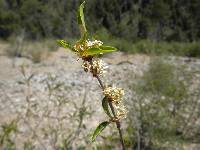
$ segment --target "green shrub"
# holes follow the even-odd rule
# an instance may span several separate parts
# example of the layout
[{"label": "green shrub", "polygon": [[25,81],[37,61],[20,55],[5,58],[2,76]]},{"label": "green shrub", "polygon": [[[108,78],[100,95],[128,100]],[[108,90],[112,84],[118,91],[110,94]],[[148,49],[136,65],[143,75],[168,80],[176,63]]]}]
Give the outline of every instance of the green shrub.
[{"label": "green shrub", "polygon": [[12,57],[25,57],[30,59],[35,63],[39,63],[42,59],[43,58],[50,52],[56,51],[58,48],[58,46],[54,43],[56,43],[55,40],[51,39],[47,39],[40,41],[30,41],[24,40],[23,36],[17,36],[19,37],[14,37],[10,38],[9,46],[5,49],[5,52],[7,56]]},{"label": "green shrub", "polygon": [[104,27],[96,32],[96,34],[95,39],[97,36],[99,40],[100,38],[104,43],[105,41],[109,44],[113,45],[119,49],[121,51],[131,53],[140,53],[150,55],[170,55],[184,56],[193,57],[200,57],[200,41],[198,42],[187,43],[179,42],[171,42],[159,41],[159,42],[152,40],[144,39],[146,40],[139,40],[134,42],[121,38],[119,38],[112,36]]},{"label": "green shrub", "polygon": [[166,62],[162,61],[162,58],[155,57],[151,61],[149,65],[149,70],[146,71],[142,77],[138,77],[138,80],[131,83],[131,77],[127,78],[128,83],[133,91],[133,95],[129,105],[131,111],[129,112],[128,119],[129,120],[127,130],[133,132],[129,132],[130,134],[128,138],[132,138],[127,140],[130,144],[130,140],[132,140],[132,147],[137,148],[138,146],[142,149],[174,149],[177,145],[181,145],[183,141],[184,142],[188,142],[183,138],[183,134],[184,130],[180,127],[184,124],[184,120],[182,116],[183,112],[189,103],[185,103],[188,97],[188,89],[183,80],[179,80],[179,75],[175,66]]},{"label": "green shrub", "polygon": [[43,58],[47,55],[48,51],[48,49],[43,43],[37,42],[32,42],[34,43],[29,43],[28,49],[27,50],[27,54],[34,63],[38,63],[41,62],[42,58]]},{"label": "green shrub", "polygon": [[9,40],[10,45],[5,50],[6,55],[10,57],[22,57],[25,50],[26,45],[25,47],[24,35],[20,35],[16,37],[11,37]]},{"label": "green shrub", "polygon": [[104,42],[109,45],[113,45],[115,47],[119,50],[124,52],[128,52],[132,53],[136,52],[134,50],[133,43],[130,41],[126,40],[122,38],[118,38],[114,37],[104,28],[103,28],[99,30],[98,30],[95,35],[95,38],[98,37],[98,39],[102,40]]},{"label": "green shrub", "polygon": [[116,47],[121,51],[131,53],[140,53],[150,55],[161,55],[165,54],[170,55],[184,56],[191,57],[200,57],[200,42],[185,43],[181,42],[167,42],[161,41],[159,42],[151,40],[145,39],[147,40],[141,40],[134,42],[129,41],[122,38],[118,38],[111,36],[111,35],[107,30],[103,28],[96,32],[96,37],[105,41],[109,44],[113,45]]},{"label": "green shrub", "polygon": [[41,41],[45,47],[46,47],[49,52],[52,52],[57,50],[58,49],[58,45],[55,44],[56,39],[55,41],[55,39],[44,39],[46,40]]},{"label": "green shrub", "polygon": [[186,56],[191,57],[200,57],[200,42],[194,42],[190,44],[189,44],[187,48]]},{"label": "green shrub", "polygon": [[147,92],[150,92],[154,94],[168,95],[171,91],[172,90],[175,88],[174,77],[173,70],[174,72],[174,66],[169,64],[165,63],[159,59],[156,59],[150,63],[150,67],[149,71],[145,73],[143,83],[144,81],[144,85],[143,89]]}]

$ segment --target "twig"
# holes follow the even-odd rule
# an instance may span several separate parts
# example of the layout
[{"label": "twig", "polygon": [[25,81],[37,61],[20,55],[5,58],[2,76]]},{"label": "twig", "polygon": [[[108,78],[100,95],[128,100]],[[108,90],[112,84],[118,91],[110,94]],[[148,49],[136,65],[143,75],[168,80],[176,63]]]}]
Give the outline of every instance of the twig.
[{"label": "twig", "polygon": [[[121,125],[119,121],[116,121],[116,125],[120,136],[120,140],[122,147],[123,150],[125,150],[125,146],[123,138],[122,130],[121,129]],[[98,81],[102,90],[104,90],[104,86],[102,81],[98,75],[95,76],[95,77]],[[109,105],[111,110],[114,117],[116,118],[116,114],[113,106],[111,101],[109,101]],[[92,63],[93,65],[92,60],[93,59],[89,60],[89,61],[91,65],[91,68],[93,66]]]}]

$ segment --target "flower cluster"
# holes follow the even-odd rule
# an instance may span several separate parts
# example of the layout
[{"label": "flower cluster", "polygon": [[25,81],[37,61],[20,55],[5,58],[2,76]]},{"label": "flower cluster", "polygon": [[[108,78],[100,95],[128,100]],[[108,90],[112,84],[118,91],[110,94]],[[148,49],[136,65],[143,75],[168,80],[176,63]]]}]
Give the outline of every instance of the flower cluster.
[{"label": "flower cluster", "polygon": [[105,96],[107,96],[109,100],[117,104],[119,104],[120,103],[122,98],[124,94],[124,90],[120,88],[112,87],[106,87],[103,92]]},{"label": "flower cluster", "polygon": [[126,118],[126,116],[128,112],[125,106],[121,103],[118,105],[114,105],[114,106],[116,110],[116,118],[117,120],[121,120],[122,118]]},{"label": "flower cluster", "polygon": [[126,117],[127,111],[125,107],[122,103],[122,98],[124,94],[124,90],[120,88],[112,87],[106,87],[103,92],[106,97],[108,97],[108,100],[112,102],[114,107],[116,111],[116,116],[112,118],[111,117],[111,121],[115,121],[114,122]]},{"label": "flower cluster", "polygon": [[83,52],[89,48],[102,46],[103,44],[103,42],[98,40],[96,40],[92,41],[88,39],[89,40],[87,40],[83,43],[77,42],[73,47],[75,51],[79,54]]},{"label": "flower cluster", "polygon": [[82,66],[84,70],[84,71],[88,72],[89,70],[93,75],[94,76],[99,76],[97,75],[102,76],[105,72],[106,74],[106,69],[109,67],[107,66],[106,65],[102,60],[95,60],[92,62],[92,66],[88,61],[84,61],[82,65]]},{"label": "flower cluster", "polygon": [[82,43],[77,42],[73,47],[76,52],[79,53],[80,53],[87,49],[86,45],[84,44],[86,43],[80,44]]},{"label": "flower cluster", "polygon": [[94,62],[93,60],[92,67],[92,72],[93,76],[95,76],[100,75],[100,76],[106,73],[106,69],[109,67],[107,66],[106,65],[102,60],[95,60]]},{"label": "flower cluster", "polygon": [[98,47],[103,45],[103,42],[98,40],[90,41],[91,40],[86,40],[86,45],[89,47]]}]

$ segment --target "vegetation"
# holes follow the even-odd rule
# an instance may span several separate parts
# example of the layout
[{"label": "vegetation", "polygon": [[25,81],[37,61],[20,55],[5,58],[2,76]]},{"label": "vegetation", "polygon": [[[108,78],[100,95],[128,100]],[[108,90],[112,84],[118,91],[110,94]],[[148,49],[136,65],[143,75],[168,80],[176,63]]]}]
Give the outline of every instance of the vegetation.
[{"label": "vegetation", "polygon": [[[90,118],[92,113],[89,107],[86,102],[86,98],[88,91],[89,87],[85,87],[84,97],[78,103],[67,98],[67,93],[71,92],[71,87],[58,79],[58,77],[53,74],[48,74],[44,75],[44,79],[41,84],[48,89],[43,94],[39,96],[34,89],[35,83],[34,78],[37,74],[31,72],[28,66],[22,65],[20,71],[23,78],[17,82],[18,87],[22,87],[24,92],[22,92],[25,101],[22,102],[23,112],[15,108],[14,113],[16,115],[14,120],[9,120],[5,123],[0,125],[0,150],[12,150],[21,149],[25,150],[46,149],[50,146],[51,148],[61,150],[72,149],[74,143],[78,140],[81,133],[86,129],[85,124],[86,118]],[[16,100],[14,97],[10,97],[8,93],[5,92],[4,95],[13,107],[17,107],[17,104],[12,102]],[[82,134],[84,141],[88,142],[88,135]],[[45,140],[50,138],[51,140],[50,144],[46,144]],[[23,133],[25,128],[28,132],[28,134]],[[62,111],[67,108],[68,113]],[[33,98],[37,101],[32,101]],[[71,122],[74,122],[72,127]],[[56,113],[54,117],[51,116]]]},{"label": "vegetation", "polygon": [[24,57],[30,59],[35,63],[39,63],[40,62],[49,55],[49,53],[54,51],[57,50],[58,46],[55,45],[55,40],[51,39],[38,41],[32,41],[24,39],[24,36],[20,35],[16,37],[12,37],[9,39],[10,43],[9,45],[6,49],[5,47],[5,54],[10,57]]},{"label": "vegetation", "polygon": [[[199,11],[200,3],[198,0],[184,1],[186,0],[162,0],[158,1],[152,0],[102,0],[100,1],[96,0],[88,1],[87,2],[86,14],[87,16],[86,21],[90,20],[89,28],[91,33],[95,33],[97,31],[101,34],[102,30],[112,35],[110,39],[106,41],[112,43],[120,50],[129,52],[150,53],[160,54],[163,53],[172,53],[178,55],[184,56],[199,57],[200,53],[199,45],[200,31],[200,9]],[[11,36],[15,36],[25,32],[25,39],[34,39],[36,40],[44,38],[62,38],[66,37],[74,39],[81,35],[78,31],[78,26],[76,23],[76,12],[74,11],[82,1],[66,0],[54,1],[56,0],[0,0],[0,37],[6,39]]]},{"label": "vegetation", "polygon": [[[60,65],[56,63],[30,66],[30,70],[23,64],[20,69],[23,79],[16,82],[2,80],[0,86],[2,101],[6,106],[2,112],[6,114],[6,120],[0,126],[0,149],[6,150],[25,149],[23,150],[46,149],[68,150],[75,149],[103,149],[107,150],[118,149],[121,143],[122,149],[152,150],[161,149],[171,150],[176,149],[182,149],[190,144],[199,144],[200,138],[200,128],[199,124],[200,108],[199,98],[200,94],[199,69],[195,66],[200,60],[194,59],[167,57],[166,55],[173,55],[200,58],[200,0],[162,0],[158,1],[152,0],[87,0],[86,19],[83,12],[84,3],[80,0],[0,0],[0,40],[10,42],[5,52],[14,61],[21,57],[29,58],[35,63],[41,62],[48,53],[57,49],[55,39],[69,39],[56,41],[62,47],[72,51],[83,61],[82,68],[86,73],[90,73],[98,82],[103,96],[99,106],[95,105],[96,93],[96,86],[86,86],[94,81],[89,80],[83,83],[79,81],[83,76],[82,72],[77,72],[76,68],[72,68],[73,62],[69,59],[70,65],[63,63],[54,70],[50,67]],[[114,64],[112,68],[122,65],[121,70],[117,70],[113,76],[103,76],[106,71],[107,66],[98,56],[107,53],[113,52],[118,49],[126,53],[138,53],[150,55],[141,58],[150,58],[150,63],[146,64],[145,68],[138,68],[143,65],[128,61],[124,61]],[[111,78],[115,79],[122,72],[123,76],[119,76],[120,81],[124,81],[127,93],[127,101],[123,102],[124,90],[103,82]],[[96,121],[92,116],[95,112],[102,118],[107,118],[100,123],[92,133],[87,132],[93,127],[91,120]],[[105,116],[96,109],[102,105]],[[128,66],[134,67],[138,72],[134,72]],[[80,5],[77,15],[74,10]],[[87,30],[85,20],[90,23]],[[72,82],[71,77],[79,78]],[[110,132],[101,134],[104,129]],[[37,72],[31,73],[31,67]],[[58,78],[59,73],[64,78]],[[2,76],[6,76],[7,69]],[[19,78],[16,72],[15,79]],[[79,94],[84,94],[82,99]],[[75,23],[78,17],[78,25]],[[70,57],[66,56],[61,59],[69,58]],[[91,92],[88,98],[87,92]],[[77,31],[80,26],[81,32]],[[58,72],[56,74],[47,72]],[[80,36],[79,41],[75,40]],[[124,131],[122,136],[122,126]],[[90,100],[88,104],[86,99]],[[69,78],[69,82],[65,81]],[[113,127],[117,127],[115,131]]]},{"label": "vegetation", "polygon": [[101,88],[104,97],[102,100],[102,106],[105,112],[109,118],[109,120],[104,121],[98,125],[94,132],[92,136],[92,141],[95,141],[97,136],[111,123],[115,123],[118,130],[122,149],[125,150],[125,146],[122,133],[121,124],[121,119],[125,118],[127,111],[124,105],[123,104],[122,100],[124,93],[123,89],[112,86],[107,86],[107,83],[103,83],[102,79],[100,78],[106,71],[107,66],[105,66],[104,62],[101,60],[97,58],[100,54],[108,53],[113,52],[117,50],[115,47],[104,45],[103,42],[96,40],[89,40],[88,31],[87,32],[84,16],[84,10],[83,12],[85,2],[85,0],[80,6],[78,10],[77,16],[78,24],[80,25],[81,33],[81,37],[73,46],[68,42],[64,40],[58,40],[57,42],[63,47],[69,49],[78,55],[83,61],[83,62],[82,66],[85,72],[90,72],[94,78],[96,78]]},{"label": "vegetation", "polygon": [[182,43],[184,42],[177,42],[173,41],[169,42],[165,41],[157,41],[148,39],[140,40],[133,42],[129,41],[131,40],[126,40],[122,38],[118,38],[114,37],[110,34],[108,32],[106,29],[103,28],[98,31],[97,31],[95,35],[104,42],[110,44],[111,44],[119,49],[119,50],[130,53],[139,53],[151,55],[175,55],[179,56],[196,57],[200,57],[200,41],[188,42]]},{"label": "vegetation", "polygon": [[[125,0],[100,0],[102,1],[95,0],[93,1],[87,1],[87,6],[86,10],[87,20],[90,20],[89,29],[93,32],[102,27],[106,28],[112,35],[133,41],[140,39],[148,39],[174,41],[193,41],[199,39],[200,35],[200,26],[199,28],[200,20],[200,9],[199,11],[200,3],[198,0],[184,1],[186,0],[162,0],[158,1],[152,0]],[[73,0],[62,0],[58,1],[52,0],[0,0],[0,36],[5,38],[14,33],[18,33],[22,28],[26,32],[29,38],[50,37],[74,37],[79,35],[78,28],[76,21],[76,13],[74,10],[78,7],[82,0],[75,1]]]},{"label": "vegetation", "polygon": [[[192,131],[194,130],[198,130],[198,127],[195,127],[196,116],[198,116],[199,112],[195,107],[200,107],[198,103],[198,93],[197,95],[194,89],[193,94],[189,92],[190,85],[191,75],[187,73],[179,66],[179,68],[166,62],[159,58],[154,58],[151,62],[148,70],[143,76],[138,78],[139,80],[131,82],[132,74],[128,79],[129,84],[133,91],[132,101],[129,102],[129,109],[133,111],[129,112],[128,120],[129,118],[127,130],[130,134],[128,134],[125,141],[126,141],[127,146],[137,149],[183,149],[182,145],[189,143],[189,141],[195,142],[196,139],[198,139],[198,134]],[[193,109],[193,115],[188,114],[188,109],[192,111]],[[187,82],[179,79],[181,78],[186,78]],[[191,122],[186,121],[189,117]],[[189,136],[188,132],[192,133]],[[196,89],[197,92],[200,89]],[[196,106],[192,105],[195,103]],[[184,74],[181,72],[185,72]]]}]

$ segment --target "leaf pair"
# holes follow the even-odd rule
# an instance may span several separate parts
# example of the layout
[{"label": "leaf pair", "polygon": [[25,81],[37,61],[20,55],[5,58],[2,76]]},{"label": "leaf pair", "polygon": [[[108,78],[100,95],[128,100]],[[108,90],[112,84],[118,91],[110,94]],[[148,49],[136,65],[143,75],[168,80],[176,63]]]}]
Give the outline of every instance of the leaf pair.
[{"label": "leaf pair", "polygon": [[[84,57],[97,55],[105,53],[113,52],[117,50],[115,47],[109,46],[98,46],[100,47],[95,47],[89,48],[82,53],[82,57],[83,55]],[[64,40],[57,40],[57,42],[61,47],[70,49],[71,50],[75,52],[77,51],[72,47],[70,43]]]},{"label": "leaf pair", "polygon": [[[95,141],[96,138],[106,127],[107,126],[111,123],[107,121],[103,121],[105,122],[100,123],[96,129],[95,130],[92,136],[92,141]],[[106,114],[111,118],[112,118],[112,116],[109,109],[109,102],[107,97],[104,97],[102,101],[102,106]]]}]

